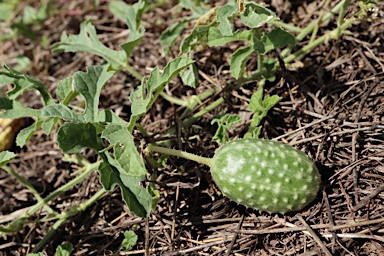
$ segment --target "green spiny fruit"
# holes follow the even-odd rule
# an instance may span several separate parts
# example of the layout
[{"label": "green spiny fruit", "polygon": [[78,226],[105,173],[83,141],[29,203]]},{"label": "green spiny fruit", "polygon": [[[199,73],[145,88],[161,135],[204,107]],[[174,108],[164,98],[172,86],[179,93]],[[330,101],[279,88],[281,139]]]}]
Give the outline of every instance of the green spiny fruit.
[{"label": "green spiny fruit", "polygon": [[218,149],[214,156],[210,165],[213,179],[225,196],[238,203],[248,207],[272,213],[282,213],[300,210],[314,200],[319,189],[320,181],[320,175],[313,161],[309,159],[307,155],[289,145],[285,145],[275,141],[256,139],[239,139],[228,143]]}]

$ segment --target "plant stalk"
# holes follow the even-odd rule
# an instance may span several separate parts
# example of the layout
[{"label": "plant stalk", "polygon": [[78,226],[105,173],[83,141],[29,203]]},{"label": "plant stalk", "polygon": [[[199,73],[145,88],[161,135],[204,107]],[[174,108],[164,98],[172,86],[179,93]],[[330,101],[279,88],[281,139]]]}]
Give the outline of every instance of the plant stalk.
[{"label": "plant stalk", "polygon": [[195,155],[184,151],[172,149],[161,147],[156,146],[152,144],[150,144],[146,149],[146,150],[154,152],[162,153],[168,155],[177,156],[175,157],[180,157],[197,162],[201,164],[207,165],[207,166],[211,167],[213,162],[211,158],[208,158]]}]

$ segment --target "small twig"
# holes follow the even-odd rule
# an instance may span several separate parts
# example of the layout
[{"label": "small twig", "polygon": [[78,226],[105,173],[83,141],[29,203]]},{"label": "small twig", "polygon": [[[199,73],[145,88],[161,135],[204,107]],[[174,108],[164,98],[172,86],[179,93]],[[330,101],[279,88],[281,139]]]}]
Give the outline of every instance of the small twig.
[{"label": "small twig", "polygon": [[355,211],[359,210],[361,208],[367,204],[368,204],[368,202],[376,196],[383,191],[384,191],[384,185],[382,185],[371,194],[367,196],[360,200],[360,202],[355,205],[357,206],[352,207],[352,210]]},{"label": "small twig", "polygon": [[149,217],[148,217],[146,218],[145,219],[145,256],[149,256],[150,255],[149,240]]},{"label": "small twig", "polygon": [[[238,235],[238,233],[235,233],[235,234],[232,239],[231,243],[228,248],[227,251],[226,256],[229,256],[231,252],[233,247]],[[243,223],[245,216],[243,215],[238,225],[236,230],[239,231]]]},{"label": "small twig", "polygon": [[333,256],[332,255],[328,249],[322,242],[315,232],[313,230],[306,222],[301,216],[302,215],[298,214],[296,216],[299,220],[306,228],[307,230],[315,241],[320,247],[324,252],[326,255],[331,256]]},{"label": "small twig", "polygon": [[308,128],[314,125],[325,121],[334,117],[334,115],[330,115],[330,116],[325,117],[321,119],[311,122],[311,123],[297,129],[293,131],[289,132],[277,137],[272,139],[273,140],[278,140],[282,138],[286,137],[292,134],[294,134],[298,132]]},{"label": "small twig", "polygon": [[163,254],[168,256],[179,255],[187,255],[185,254],[190,253],[199,250],[210,247],[221,244],[225,242],[231,241],[231,239],[223,239],[225,240],[210,243],[202,245],[200,245],[190,248],[181,250],[167,254]]}]

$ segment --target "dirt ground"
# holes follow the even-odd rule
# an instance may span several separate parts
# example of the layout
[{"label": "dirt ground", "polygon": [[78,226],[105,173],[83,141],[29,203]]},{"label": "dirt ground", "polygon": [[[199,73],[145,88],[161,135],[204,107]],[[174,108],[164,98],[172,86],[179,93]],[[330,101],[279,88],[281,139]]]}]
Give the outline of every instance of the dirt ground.
[{"label": "dirt ground", "polygon": [[[305,64],[302,68],[279,72],[276,81],[265,86],[265,94],[278,95],[283,99],[264,118],[261,138],[276,139],[288,143],[305,152],[315,160],[322,177],[322,185],[317,197],[311,204],[299,213],[271,214],[246,208],[223,197],[213,182],[208,168],[186,160],[170,157],[166,166],[158,171],[157,188],[161,195],[156,210],[146,219],[136,217],[128,211],[122,200],[118,189],[108,193],[85,211],[75,216],[58,228],[54,237],[43,249],[44,255],[53,255],[57,246],[63,243],[73,243],[74,255],[322,255],[384,255],[384,16],[356,22],[350,27],[350,33],[339,40],[330,39],[315,48],[300,61]],[[109,12],[106,1],[100,1],[100,6],[94,6],[94,1],[61,1],[52,2],[55,11],[36,32],[38,39],[34,41],[22,36],[0,43],[0,62],[12,67],[17,64],[16,57],[20,54],[29,57],[33,64],[25,72],[38,78],[53,92],[60,80],[88,66],[102,64],[102,58],[86,53],[67,53],[53,54],[49,47],[41,43],[41,38],[46,38],[51,44],[60,40],[61,33],[78,34],[80,22],[91,18],[104,45],[116,49],[125,36],[126,26]],[[183,129],[176,147],[202,156],[212,156],[218,145],[211,140],[217,127],[210,122],[215,114],[228,113],[238,114],[246,120],[229,131],[231,138],[241,137],[248,129],[250,115],[247,110],[250,97],[257,88],[257,81],[252,81],[233,91],[236,83],[229,73],[229,58],[237,44],[226,47],[208,48],[193,57],[200,72],[200,83],[197,89],[182,86],[180,79],[174,79],[165,89],[176,98],[186,99],[218,85],[224,89],[206,100],[195,112],[220,97],[225,97],[225,103],[199,119],[190,127]],[[40,129],[23,148],[12,147],[19,156],[8,165],[32,184],[43,197],[70,180],[78,167],[62,160],[63,155],[56,143],[54,134],[46,136]],[[163,30],[189,12],[178,13],[175,7],[178,1],[166,0],[162,5],[154,6],[144,14],[143,23],[146,29],[145,37],[131,57],[130,64],[144,76],[157,65],[162,68],[170,58],[164,57],[160,45],[160,36]],[[0,255],[26,255],[49,232],[53,222],[38,222],[46,214],[40,211],[20,232],[0,237]],[[129,120],[130,110],[129,93],[141,83],[128,73],[121,72],[108,82],[102,94],[100,108],[109,108],[117,112],[124,120]],[[24,186],[4,171],[0,169],[0,219],[12,220],[13,213],[34,205],[36,201]],[[284,22],[303,28],[319,16],[325,1],[299,1],[271,0],[266,2]],[[159,139],[170,129],[181,125],[177,118],[184,109],[160,98],[141,123],[153,138]],[[51,207],[60,212],[85,201],[101,188],[96,171],[80,185],[66,192],[51,203]],[[126,230],[133,230],[138,236],[137,244],[129,251],[119,250]],[[33,92],[20,99],[27,105],[36,108],[41,107],[40,97]],[[318,34],[322,35],[336,27],[337,19],[332,19],[320,28]],[[135,139],[139,148],[149,142],[136,130]],[[98,159],[94,152],[87,150],[83,154],[91,163]],[[352,0],[346,15],[353,15],[359,6]],[[251,60],[246,69],[253,70],[256,63]],[[28,2],[22,0],[17,12],[21,11]],[[212,7],[227,1],[210,1]],[[40,1],[28,1],[33,6],[38,6]],[[384,2],[379,2],[378,8],[384,11]],[[171,49],[176,55],[178,45]],[[296,47],[305,44],[308,37]],[[330,1],[332,6],[339,1]],[[193,28],[193,21],[187,29]],[[187,141],[181,138],[193,137]]]}]

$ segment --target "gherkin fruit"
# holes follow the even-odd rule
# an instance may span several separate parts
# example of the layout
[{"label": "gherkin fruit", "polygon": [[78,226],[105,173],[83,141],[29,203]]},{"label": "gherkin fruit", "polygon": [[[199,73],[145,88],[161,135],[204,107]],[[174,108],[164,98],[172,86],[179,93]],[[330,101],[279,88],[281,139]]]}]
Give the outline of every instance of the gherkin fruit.
[{"label": "gherkin fruit", "polygon": [[224,195],[236,202],[251,208],[272,213],[283,213],[301,210],[303,208],[313,201],[319,189],[320,183],[320,175],[313,161],[304,153],[296,149],[289,145],[285,145],[279,142],[259,139],[240,139],[229,142],[217,150],[210,165],[213,179]]}]

